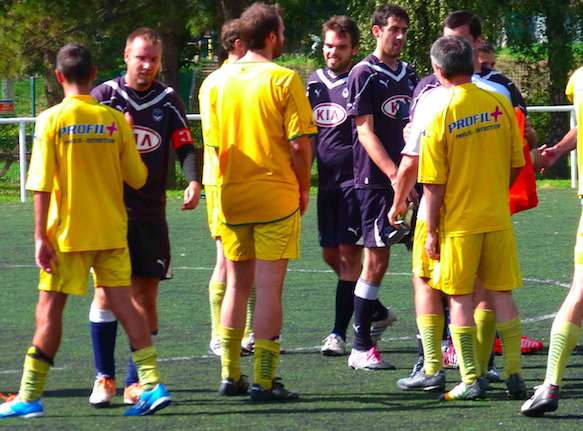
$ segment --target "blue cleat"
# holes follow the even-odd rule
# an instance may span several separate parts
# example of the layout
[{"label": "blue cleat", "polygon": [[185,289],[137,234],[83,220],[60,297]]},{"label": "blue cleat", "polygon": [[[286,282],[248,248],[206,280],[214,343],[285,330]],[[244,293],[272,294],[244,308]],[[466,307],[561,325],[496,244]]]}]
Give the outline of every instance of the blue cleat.
[{"label": "blue cleat", "polygon": [[23,418],[31,418],[44,416],[44,409],[40,399],[34,401],[28,402],[21,401],[18,396],[15,398],[0,405],[0,419],[20,417]]},{"label": "blue cleat", "polygon": [[124,416],[140,416],[151,415],[171,404],[171,399],[170,394],[163,384],[159,384],[149,391],[143,391],[137,404],[129,408],[124,412]]}]

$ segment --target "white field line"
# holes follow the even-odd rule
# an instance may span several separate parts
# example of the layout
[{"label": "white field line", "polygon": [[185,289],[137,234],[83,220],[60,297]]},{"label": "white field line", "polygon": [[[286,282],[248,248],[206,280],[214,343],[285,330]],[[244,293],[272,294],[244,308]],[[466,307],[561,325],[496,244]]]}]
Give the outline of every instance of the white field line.
[{"label": "white field line", "polygon": [[[176,362],[207,359],[213,357],[212,355],[200,355],[198,356],[184,356],[164,358],[158,358],[159,362]],[[530,278],[524,277],[523,281],[542,284],[553,285],[569,288],[570,284],[548,279],[542,279]],[[525,318],[520,321],[524,324],[533,323],[553,319],[557,313],[552,313],[539,316]],[[333,270],[321,269],[289,268],[287,272],[308,273],[329,273]],[[286,348],[286,352],[297,353],[319,351],[321,346]],[[180,267],[173,267],[173,270],[190,270],[199,271],[201,270],[210,271],[214,269],[211,267],[195,267],[184,266]],[[35,265],[13,264],[6,264],[0,263],[0,268],[35,268]],[[387,341],[403,341],[414,340],[416,337],[408,336],[390,337],[382,340]],[[22,369],[14,370],[0,370],[0,375],[21,373]],[[411,276],[411,273],[401,272],[396,272],[389,275],[406,276]],[[66,370],[67,367],[56,367],[51,370],[58,371]]]}]

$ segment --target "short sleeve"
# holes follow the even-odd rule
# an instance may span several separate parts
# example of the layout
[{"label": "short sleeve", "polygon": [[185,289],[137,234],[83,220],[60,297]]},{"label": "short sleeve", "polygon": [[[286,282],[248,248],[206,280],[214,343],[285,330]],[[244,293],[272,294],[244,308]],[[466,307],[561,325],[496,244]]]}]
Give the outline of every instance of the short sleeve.
[{"label": "short sleeve", "polygon": [[125,182],[131,187],[135,189],[141,188],[145,183],[148,171],[138,151],[132,129],[130,125],[122,114],[115,111],[115,119],[119,126],[120,134],[120,157],[122,176]]},{"label": "short sleeve", "polygon": [[347,112],[348,116],[353,116],[370,115],[374,114],[374,91],[372,83],[373,75],[367,72],[367,69],[363,66],[353,69],[349,75],[347,87],[349,91],[349,96],[347,106]]},{"label": "short sleeve", "polygon": [[575,76],[576,72],[572,74],[567,84],[565,93],[570,102],[572,103],[574,102],[575,86]]},{"label": "short sleeve", "polygon": [[420,142],[420,153],[418,182],[429,184],[445,184],[449,173],[449,169],[447,157],[447,146],[446,137],[443,125],[445,124],[444,117],[447,111],[442,111],[437,114],[432,121],[430,121],[422,134]]},{"label": "short sleeve", "polygon": [[216,112],[216,86],[210,81],[214,79],[214,76],[209,75],[201,86],[199,93],[199,102],[201,117],[201,123],[203,142],[204,146],[214,147],[218,147],[217,137],[218,123]]},{"label": "short sleeve", "polygon": [[302,136],[317,134],[317,128],[313,120],[311,106],[305,93],[305,89],[298,75],[294,72],[288,85],[287,92],[287,102],[284,108],[284,124],[286,136],[289,142]]},{"label": "short sleeve", "polygon": [[55,174],[57,165],[56,160],[56,140],[53,117],[46,111],[38,117],[35,128],[34,142],[28,174],[26,188],[32,191],[47,192],[51,192],[53,188]]}]

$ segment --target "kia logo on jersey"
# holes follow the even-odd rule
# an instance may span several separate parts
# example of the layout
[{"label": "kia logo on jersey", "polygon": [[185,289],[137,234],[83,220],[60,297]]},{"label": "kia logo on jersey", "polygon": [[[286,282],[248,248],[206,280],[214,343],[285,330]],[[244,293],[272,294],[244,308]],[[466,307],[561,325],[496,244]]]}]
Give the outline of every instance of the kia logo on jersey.
[{"label": "kia logo on jersey", "polygon": [[408,108],[412,99],[408,96],[402,95],[397,95],[392,97],[391,97],[384,102],[381,108],[382,112],[390,118],[395,119],[395,118],[404,119],[408,119]]},{"label": "kia logo on jersey", "polygon": [[313,117],[316,123],[320,127],[333,127],[338,125],[342,123],[346,120],[347,116],[346,110],[338,104],[334,103],[323,103],[316,106],[313,111]]},{"label": "kia logo on jersey", "polygon": [[151,129],[145,127],[139,126],[134,126],[133,131],[136,143],[137,148],[140,153],[148,153],[153,151],[160,147],[161,143],[161,138],[159,134],[155,131]]}]

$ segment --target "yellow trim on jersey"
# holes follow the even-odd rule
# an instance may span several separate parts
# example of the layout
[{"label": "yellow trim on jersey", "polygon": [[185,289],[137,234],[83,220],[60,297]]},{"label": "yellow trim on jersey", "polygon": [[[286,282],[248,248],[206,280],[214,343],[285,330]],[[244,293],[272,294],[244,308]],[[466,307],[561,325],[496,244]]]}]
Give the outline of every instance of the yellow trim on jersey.
[{"label": "yellow trim on jersey", "polygon": [[422,138],[419,165],[419,182],[427,184],[446,184],[439,229],[442,236],[456,236],[508,229],[512,225],[508,203],[511,168],[521,167],[525,164],[521,139],[513,108],[504,96],[478,88],[474,83],[468,83],[450,88],[450,99],[427,126]]},{"label": "yellow trim on jersey", "polygon": [[127,247],[127,214],[123,199],[123,181],[135,188],[141,188],[147,179],[147,169],[138,153],[131,128],[121,112],[101,104],[90,96],[66,97],[61,103],[41,113],[37,121],[33,149],[27,183],[27,190],[52,193],[47,224],[47,232],[62,252],[101,250]]}]

